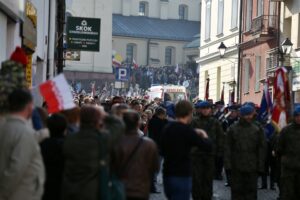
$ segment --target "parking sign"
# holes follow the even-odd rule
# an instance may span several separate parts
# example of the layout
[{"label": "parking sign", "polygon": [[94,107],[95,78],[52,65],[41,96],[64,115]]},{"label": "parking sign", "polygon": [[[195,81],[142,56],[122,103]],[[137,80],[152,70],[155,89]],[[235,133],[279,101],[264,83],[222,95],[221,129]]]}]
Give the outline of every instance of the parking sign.
[{"label": "parking sign", "polygon": [[117,67],[116,70],[116,80],[119,81],[128,81],[130,77],[130,73],[129,68],[121,67]]}]

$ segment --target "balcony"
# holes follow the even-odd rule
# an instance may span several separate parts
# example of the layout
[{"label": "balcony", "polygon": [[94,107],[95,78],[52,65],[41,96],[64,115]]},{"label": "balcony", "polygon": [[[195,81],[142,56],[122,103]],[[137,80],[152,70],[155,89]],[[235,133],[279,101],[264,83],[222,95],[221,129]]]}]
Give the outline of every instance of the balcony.
[{"label": "balcony", "polygon": [[266,41],[275,37],[276,37],[277,29],[278,29],[277,22],[278,20],[277,16],[273,15],[264,15],[257,17],[252,20],[251,29],[251,31],[252,35],[258,37],[256,38],[262,41]]}]

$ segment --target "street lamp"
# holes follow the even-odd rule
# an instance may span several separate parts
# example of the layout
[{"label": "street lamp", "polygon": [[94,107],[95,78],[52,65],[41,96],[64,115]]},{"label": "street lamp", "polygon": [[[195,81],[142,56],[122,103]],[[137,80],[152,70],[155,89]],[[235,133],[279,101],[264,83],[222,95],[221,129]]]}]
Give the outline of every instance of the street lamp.
[{"label": "street lamp", "polygon": [[288,39],[290,38],[286,38],[281,45],[282,53],[285,54],[290,54],[292,49],[293,43]]},{"label": "street lamp", "polygon": [[225,53],[227,49],[227,48],[223,42],[222,41],[219,47],[218,47],[221,59],[222,58],[223,58]]}]

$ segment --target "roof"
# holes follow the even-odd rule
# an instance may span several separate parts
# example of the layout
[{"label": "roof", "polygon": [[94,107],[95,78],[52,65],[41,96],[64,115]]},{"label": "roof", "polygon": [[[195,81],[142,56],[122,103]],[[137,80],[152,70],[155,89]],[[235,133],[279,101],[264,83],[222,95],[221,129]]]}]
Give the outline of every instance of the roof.
[{"label": "roof", "polygon": [[195,39],[191,42],[185,45],[184,48],[196,48],[200,47],[200,38],[196,38],[198,39]]},{"label": "roof", "polygon": [[113,36],[121,36],[142,38],[155,39],[171,40],[184,41],[191,41],[195,39],[194,36],[199,33],[200,27],[200,21],[193,21],[179,20],[173,19],[163,20],[156,18],[152,18],[141,16],[125,16],[118,14],[113,14]]}]

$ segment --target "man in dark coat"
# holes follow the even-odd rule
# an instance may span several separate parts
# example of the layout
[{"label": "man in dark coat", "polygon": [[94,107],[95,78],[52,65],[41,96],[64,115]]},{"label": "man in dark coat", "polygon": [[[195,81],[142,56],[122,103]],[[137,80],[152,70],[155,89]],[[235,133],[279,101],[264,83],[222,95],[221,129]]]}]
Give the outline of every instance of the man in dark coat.
[{"label": "man in dark coat", "polygon": [[61,200],[61,193],[63,177],[64,164],[63,151],[64,137],[66,133],[67,125],[67,120],[63,115],[59,114],[54,114],[48,118],[47,123],[50,133],[50,138],[45,139],[41,144],[41,151],[46,170],[46,180],[44,188],[45,188],[43,196],[43,200],[54,200],[52,199]]},{"label": "man in dark coat", "polygon": [[254,107],[247,105],[243,105],[240,110],[241,117],[238,122],[232,125],[229,129],[226,134],[225,147],[225,153],[224,160],[226,170],[231,170],[231,194],[232,200],[238,200],[242,199],[247,200],[257,200],[257,180],[258,174],[264,172],[264,165],[265,151],[266,145],[263,130],[258,126],[253,123],[253,119],[255,111]]},{"label": "man in dark coat", "polygon": [[283,128],[280,134],[278,143],[277,152],[278,156],[280,156],[281,160],[281,177],[280,181],[281,193],[281,200],[296,200],[300,199],[300,191],[299,187],[300,183],[300,128],[300,106],[295,108],[294,115],[294,119],[292,123]]},{"label": "man in dark coat", "polygon": [[213,144],[213,148],[212,152],[203,151],[196,147],[192,149],[192,175],[193,183],[192,194],[194,200],[211,200],[213,193],[213,181],[215,173],[215,159],[221,157],[223,154],[223,150],[224,134],[221,125],[212,115],[212,111],[210,103],[206,101],[202,101],[196,105],[196,109],[199,109],[199,114],[193,118],[191,125],[194,128],[202,129],[206,131]]},{"label": "man in dark coat", "polygon": [[[65,165],[63,187],[63,200],[95,200],[100,199],[104,194],[100,193],[99,179],[100,167],[99,162],[101,154],[100,149],[104,148],[103,145],[107,144],[107,139],[99,130],[103,121],[104,113],[103,108],[90,105],[86,105],[81,108],[80,119],[80,131],[76,134],[68,135],[65,141],[63,152],[65,160]],[[103,160],[101,165],[105,165],[108,161]]]}]

